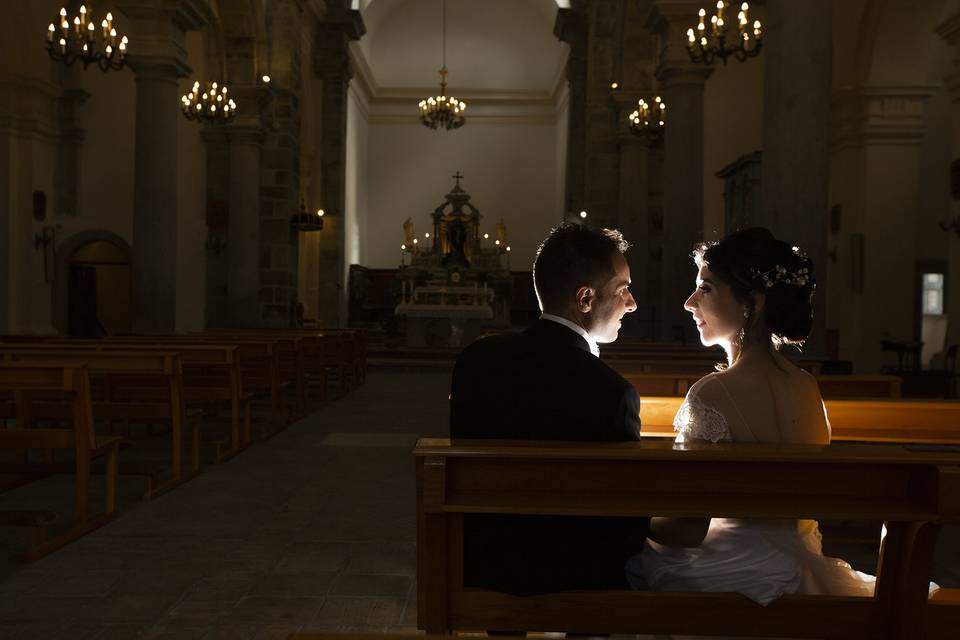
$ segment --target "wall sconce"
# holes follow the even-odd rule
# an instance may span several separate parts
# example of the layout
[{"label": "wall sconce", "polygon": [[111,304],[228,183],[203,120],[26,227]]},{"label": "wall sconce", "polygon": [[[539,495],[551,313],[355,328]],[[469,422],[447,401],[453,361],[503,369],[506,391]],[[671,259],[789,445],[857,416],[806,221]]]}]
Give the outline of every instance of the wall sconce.
[{"label": "wall sconce", "polygon": [[35,250],[43,249],[44,283],[51,283],[50,273],[53,273],[53,268],[52,261],[55,255],[55,243],[58,226],[43,226],[40,231],[35,233]]},{"label": "wall sconce", "polygon": [[291,226],[297,232],[323,231],[324,221],[325,211],[322,209],[318,209],[315,214],[307,213],[305,205],[301,200],[300,211],[291,218]]}]

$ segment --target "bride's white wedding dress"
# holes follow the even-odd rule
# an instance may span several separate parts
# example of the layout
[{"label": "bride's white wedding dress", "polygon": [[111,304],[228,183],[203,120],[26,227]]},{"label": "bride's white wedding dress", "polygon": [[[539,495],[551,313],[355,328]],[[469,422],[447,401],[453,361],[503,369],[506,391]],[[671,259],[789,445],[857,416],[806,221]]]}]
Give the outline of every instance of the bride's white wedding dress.
[{"label": "bride's white wedding dress", "polygon": [[[660,591],[738,592],[761,604],[768,604],[782,595],[791,593],[873,596],[874,577],[855,571],[845,561],[823,556],[817,522],[812,520],[743,520],[713,517],[704,541],[698,548],[672,548],[648,540],[642,553],[630,559],[627,565],[627,577],[633,588]],[[716,374],[710,374],[692,386],[675,418],[676,441],[701,440],[712,442],[761,442],[752,433],[732,397]],[[738,423],[735,440],[725,413]]]}]

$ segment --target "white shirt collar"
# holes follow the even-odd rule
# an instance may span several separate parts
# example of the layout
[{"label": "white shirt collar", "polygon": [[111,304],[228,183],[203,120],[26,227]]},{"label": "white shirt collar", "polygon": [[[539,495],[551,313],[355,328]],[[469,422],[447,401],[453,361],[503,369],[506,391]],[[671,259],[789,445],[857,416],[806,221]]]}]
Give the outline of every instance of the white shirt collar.
[{"label": "white shirt collar", "polygon": [[585,329],[565,318],[551,314],[545,313],[541,313],[541,319],[548,320],[562,325],[570,329],[585,339],[588,345],[590,351],[595,357],[599,357],[600,354],[598,345],[596,341]]}]

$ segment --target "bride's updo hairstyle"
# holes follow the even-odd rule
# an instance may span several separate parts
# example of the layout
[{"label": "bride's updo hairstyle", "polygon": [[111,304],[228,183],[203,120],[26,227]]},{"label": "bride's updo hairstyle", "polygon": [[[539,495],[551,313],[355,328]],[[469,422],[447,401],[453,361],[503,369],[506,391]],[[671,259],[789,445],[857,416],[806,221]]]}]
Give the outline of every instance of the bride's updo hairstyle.
[{"label": "bride's updo hairstyle", "polygon": [[714,243],[703,243],[695,248],[693,256],[698,266],[706,264],[715,276],[730,286],[736,300],[749,308],[743,339],[755,339],[763,337],[750,335],[756,324],[752,292],[764,293],[766,297],[763,314],[771,339],[777,348],[784,344],[801,346],[812,330],[812,297],[816,288],[812,261],[797,247],[776,239],[768,229],[758,227],[737,231]]}]

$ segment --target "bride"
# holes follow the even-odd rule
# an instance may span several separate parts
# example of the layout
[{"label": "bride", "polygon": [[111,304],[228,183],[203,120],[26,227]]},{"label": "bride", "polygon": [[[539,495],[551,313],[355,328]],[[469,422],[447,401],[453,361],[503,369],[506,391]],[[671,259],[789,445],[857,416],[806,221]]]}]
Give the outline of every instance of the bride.
[{"label": "bride", "polygon": [[[821,444],[830,442],[830,427],[815,378],[793,364],[778,352],[781,345],[801,345],[813,326],[811,299],[815,289],[812,262],[800,250],[774,238],[766,228],[752,228],[733,233],[718,243],[698,247],[693,255],[698,268],[695,290],[683,306],[692,314],[704,346],[722,345],[729,363],[692,385],[674,420],[677,443],[694,441],[748,443]],[[844,561],[823,556],[817,521],[653,518],[644,551],[627,562],[627,578],[634,588],[661,591],[739,592],[764,605],[784,594],[797,593],[871,596],[874,578],[855,571]]]}]

